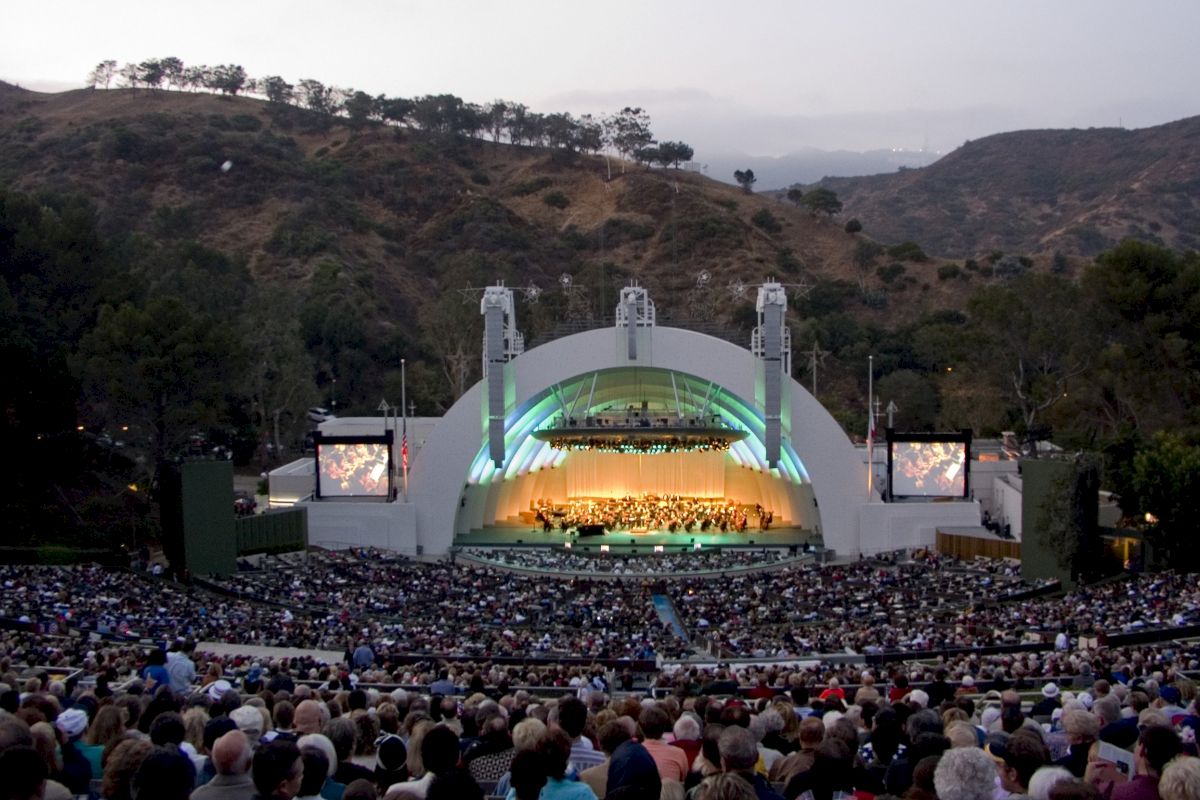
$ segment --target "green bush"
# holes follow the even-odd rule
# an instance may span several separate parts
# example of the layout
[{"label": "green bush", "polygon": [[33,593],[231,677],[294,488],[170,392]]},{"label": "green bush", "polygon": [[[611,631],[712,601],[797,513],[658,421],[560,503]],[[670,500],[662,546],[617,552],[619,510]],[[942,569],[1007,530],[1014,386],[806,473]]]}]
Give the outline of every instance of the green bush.
[{"label": "green bush", "polygon": [[902,243],[887,248],[887,252],[890,257],[899,260],[905,260],[915,262],[925,262],[928,258],[919,245],[911,241],[906,241]]},{"label": "green bush", "polygon": [[604,238],[606,246],[612,247],[628,241],[642,241],[650,238],[656,233],[656,228],[650,225],[641,223],[634,220],[622,217],[611,217],[603,223],[600,233]]},{"label": "green bush", "polygon": [[845,225],[844,230],[850,234],[855,234],[862,231],[863,227],[860,221],[856,218],[851,218]]},{"label": "green bush", "polygon": [[770,234],[775,234],[782,231],[782,225],[774,215],[768,209],[764,208],[754,214],[751,220],[756,226]]},{"label": "green bush", "polygon": [[718,199],[713,201],[719,206],[731,211],[734,211],[739,207],[736,201],[732,199]]},{"label": "green bush", "polygon": [[905,274],[906,268],[902,263],[894,262],[877,268],[876,273],[881,280],[886,284],[890,284]]},{"label": "green bush", "polygon": [[939,280],[944,281],[954,279],[959,277],[963,273],[957,264],[949,264],[938,267],[937,274]]},{"label": "green bush", "polygon": [[230,126],[233,130],[247,132],[258,132],[262,127],[262,122],[259,117],[247,114],[238,114],[229,119]]},{"label": "green bush", "polygon": [[511,193],[514,196],[525,196],[537,193],[551,186],[553,181],[549,178],[543,176],[527,181],[518,184],[512,188]]},{"label": "green bush", "polygon": [[560,191],[556,191],[545,194],[542,201],[547,205],[559,209],[564,209],[570,204],[570,200],[565,194]]},{"label": "green bush", "polygon": [[481,170],[473,171],[470,176],[471,181],[476,184],[485,186],[490,185],[491,181],[487,173]]},{"label": "green bush", "polygon": [[776,257],[776,265],[784,272],[790,274],[794,274],[800,271],[802,264],[796,257],[790,248],[785,248],[777,252]]}]

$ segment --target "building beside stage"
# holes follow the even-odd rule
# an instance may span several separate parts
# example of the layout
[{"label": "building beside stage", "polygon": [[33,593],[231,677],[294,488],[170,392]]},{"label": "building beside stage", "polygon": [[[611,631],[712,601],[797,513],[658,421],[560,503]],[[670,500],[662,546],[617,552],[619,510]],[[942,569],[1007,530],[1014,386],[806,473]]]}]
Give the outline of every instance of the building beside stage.
[{"label": "building beside stage", "polygon": [[[773,529],[793,530],[844,557],[935,544],[938,529],[981,528],[981,501],[968,489],[959,496],[911,496],[885,503],[884,481],[868,482],[869,462],[829,413],[791,374],[786,289],[770,282],[758,289],[758,323],[747,349],[696,331],[657,325],[653,302],[644,288],[633,285],[622,289],[614,326],[573,334],[526,351],[517,326],[512,292],[502,286],[489,287],[482,296],[484,376],[440,418],[336,418],[320,423],[321,436],[340,447],[284,466],[270,473],[270,505],[307,508],[309,543],[333,548],[373,546],[411,554],[440,555],[484,531],[529,524],[534,511],[575,501],[647,496],[689,498],[771,510]],[[993,502],[992,470],[983,470],[989,506]],[[408,459],[407,493],[401,477],[404,441]]]}]

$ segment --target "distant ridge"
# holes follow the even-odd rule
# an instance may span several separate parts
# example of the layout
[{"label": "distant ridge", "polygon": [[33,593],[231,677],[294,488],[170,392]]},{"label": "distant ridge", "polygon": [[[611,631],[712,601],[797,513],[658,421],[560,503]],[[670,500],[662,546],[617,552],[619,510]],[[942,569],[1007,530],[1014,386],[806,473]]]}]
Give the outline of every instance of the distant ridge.
[{"label": "distant ridge", "polygon": [[1055,251],[1092,257],[1125,238],[1136,238],[1178,249],[1200,249],[1200,116],[1158,126],[1135,130],[1114,128],[1021,131],[994,135],[968,143],[926,168],[901,170],[898,174],[826,179],[819,183],[837,192],[845,207],[844,216],[859,218],[870,235],[884,241],[914,240],[929,251],[948,257],[968,257],[997,250],[1012,253]]}]

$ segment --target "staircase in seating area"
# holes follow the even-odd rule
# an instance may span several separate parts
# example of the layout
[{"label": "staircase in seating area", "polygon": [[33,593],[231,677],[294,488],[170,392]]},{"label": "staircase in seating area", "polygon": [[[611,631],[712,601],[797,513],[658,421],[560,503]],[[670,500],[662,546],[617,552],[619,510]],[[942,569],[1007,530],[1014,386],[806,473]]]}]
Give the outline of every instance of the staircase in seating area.
[{"label": "staircase in seating area", "polygon": [[686,641],[690,641],[690,637],[669,595],[656,593],[651,596],[653,605],[662,623],[672,631],[677,637]]}]

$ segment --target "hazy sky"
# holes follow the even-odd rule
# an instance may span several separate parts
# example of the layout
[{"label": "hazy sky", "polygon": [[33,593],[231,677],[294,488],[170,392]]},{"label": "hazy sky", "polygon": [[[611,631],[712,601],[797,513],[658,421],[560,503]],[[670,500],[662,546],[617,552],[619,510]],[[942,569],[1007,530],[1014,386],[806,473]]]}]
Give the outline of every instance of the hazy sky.
[{"label": "hazy sky", "polygon": [[1146,126],[1200,113],[1199,0],[890,0],[866,2],[617,0],[589,4],[570,0],[306,1],[253,0],[192,2],[129,0],[118,4],[7,1],[2,7],[0,78],[32,88],[53,90],[81,85],[94,64],[109,57],[123,62],[173,54],[188,63],[240,63],[253,76],[273,74],[400,96],[448,92],[478,103],[500,98],[522,101],[535,110],[603,114],[631,104],[648,109],[658,138],[686,140],[697,148],[697,157],[724,150],[772,156],[803,149],[931,148],[944,151],[989,133],[1028,127]]}]

